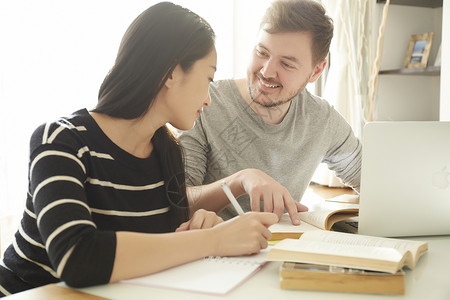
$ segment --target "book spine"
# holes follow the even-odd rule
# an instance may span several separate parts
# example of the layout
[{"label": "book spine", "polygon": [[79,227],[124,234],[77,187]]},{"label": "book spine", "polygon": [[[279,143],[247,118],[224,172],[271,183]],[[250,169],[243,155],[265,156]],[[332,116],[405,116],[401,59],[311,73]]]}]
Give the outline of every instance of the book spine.
[{"label": "book spine", "polygon": [[374,278],[368,282],[360,281],[356,280],[355,282],[344,283],[337,281],[333,282],[327,281],[302,279],[302,280],[287,278],[281,278],[280,283],[280,289],[307,290],[341,292],[373,294],[381,294],[404,295],[405,291],[404,278],[400,276],[398,281],[387,283],[383,280],[377,280]]}]

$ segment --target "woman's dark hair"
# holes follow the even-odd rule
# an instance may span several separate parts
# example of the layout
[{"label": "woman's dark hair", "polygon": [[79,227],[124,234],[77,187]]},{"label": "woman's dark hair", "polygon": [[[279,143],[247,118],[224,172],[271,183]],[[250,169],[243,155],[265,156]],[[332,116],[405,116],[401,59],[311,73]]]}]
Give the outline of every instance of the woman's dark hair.
[{"label": "woman's dark hair", "polygon": [[[180,65],[183,70],[187,72],[197,60],[204,58],[213,49],[215,41],[215,35],[210,25],[201,17],[187,9],[169,2],[161,2],[149,8],[140,14],[131,24],[124,35],[120,45],[115,64],[105,78],[99,90],[99,101],[92,111],[123,119],[135,119],[141,117],[147,112],[156,96],[160,91],[176,66]],[[161,163],[168,196],[171,204],[171,211],[174,229],[189,218],[188,202],[186,195],[183,153],[180,145],[167,127],[163,126],[155,132],[152,141]]]}]

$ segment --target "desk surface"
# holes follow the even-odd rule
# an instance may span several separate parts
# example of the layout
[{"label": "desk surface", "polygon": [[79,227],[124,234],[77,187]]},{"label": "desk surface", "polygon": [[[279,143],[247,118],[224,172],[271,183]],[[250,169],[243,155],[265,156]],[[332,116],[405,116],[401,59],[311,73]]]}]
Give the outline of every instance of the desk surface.
[{"label": "desk surface", "polygon": [[348,300],[357,299],[381,299],[385,300],[392,299],[406,299],[410,300],[419,299],[431,299],[435,300],[450,299],[450,260],[448,256],[450,252],[450,236],[438,236],[434,237],[425,237],[407,238],[414,240],[421,240],[429,242],[429,251],[422,256],[414,270],[406,270],[406,291],[405,296],[374,295],[290,290],[280,290],[279,285],[279,268],[282,262],[271,262],[267,264],[256,274],[225,296],[220,296],[142,286],[129,285],[117,283],[75,290],[58,285],[49,285],[7,297],[12,300],[31,299],[43,299],[48,300],[65,298],[69,300],[80,299],[98,300],[103,299],[140,299],[150,297],[160,299],[191,299],[195,300],[210,299],[247,299],[251,297],[257,299],[312,299],[344,299]]},{"label": "desk surface", "polygon": [[211,299],[247,299],[251,297],[257,299],[287,299],[309,299],[313,300],[338,299],[354,300],[369,299],[380,299],[384,300],[397,299],[419,300],[428,299],[439,300],[450,299],[450,260],[447,256],[450,252],[450,236],[431,237],[409,238],[409,239],[429,241],[429,251],[421,257],[415,269],[406,271],[406,292],[404,296],[377,295],[322,292],[313,291],[281,290],[279,286],[279,280],[278,273],[281,262],[271,262],[264,266],[259,272],[225,296],[220,296],[149,287],[129,285],[117,283],[75,290],[56,285],[49,285],[7,297],[12,300],[31,299],[43,299],[48,300],[65,298],[69,300],[80,299],[98,300],[103,299],[142,299],[148,297],[160,299],[190,299],[194,300]]},{"label": "desk surface", "polygon": [[80,290],[91,294],[113,299],[141,299],[144,295],[153,296],[158,295],[157,299],[191,299],[195,300],[223,298],[230,299],[247,299],[253,295],[256,299],[312,299],[339,299],[338,295],[344,299],[409,299],[431,299],[435,300],[444,299],[450,299],[450,260],[448,256],[450,252],[450,236],[441,237],[411,238],[417,240],[424,240],[429,242],[429,251],[422,256],[414,270],[406,270],[406,292],[404,296],[390,296],[334,293],[313,291],[281,290],[279,286],[279,272],[280,262],[270,262],[251,278],[225,296],[218,296],[148,287],[139,287],[122,284],[116,284],[87,288]]}]

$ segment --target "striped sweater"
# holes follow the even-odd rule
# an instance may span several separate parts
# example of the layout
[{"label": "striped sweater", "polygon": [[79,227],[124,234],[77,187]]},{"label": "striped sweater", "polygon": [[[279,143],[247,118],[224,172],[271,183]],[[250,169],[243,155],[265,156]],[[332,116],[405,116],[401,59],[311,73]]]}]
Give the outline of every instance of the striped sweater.
[{"label": "striped sweater", "polygon": [[113,143],[101,130],[85,108],[66,118],[42,125],[35,130],[30,141],[29,184],[25,210],[13,243],[8,247],[0,264],[0,295],[6,295],[54,282],[63,281],[72,286],[82,286],[108,283],[110,278],[115,255],[116,241],[115,231],[129,231],[155,233],[168,232],[170,227],[169,216],[169,205],[166,195],[162,172],[155,150],[149,158],[143,159],[137,158],[126,152]]}]

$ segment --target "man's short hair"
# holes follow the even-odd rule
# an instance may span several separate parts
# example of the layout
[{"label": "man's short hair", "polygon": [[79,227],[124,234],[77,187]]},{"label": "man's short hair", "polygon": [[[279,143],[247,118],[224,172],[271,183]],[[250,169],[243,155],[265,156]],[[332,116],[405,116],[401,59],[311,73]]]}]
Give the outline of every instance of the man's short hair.
[{"label": "man's short hair", "polygon": [[312,36],[312,47],[313,63],[316,64],[326,58],[328,54],[334,28],[332,19],[326,13],[326,11],[322,4],[312,0],[275,0],[266,11],[260,24],[260,28],[271,34],[275,33],[304,31],[305,32],[311,32]]}]

